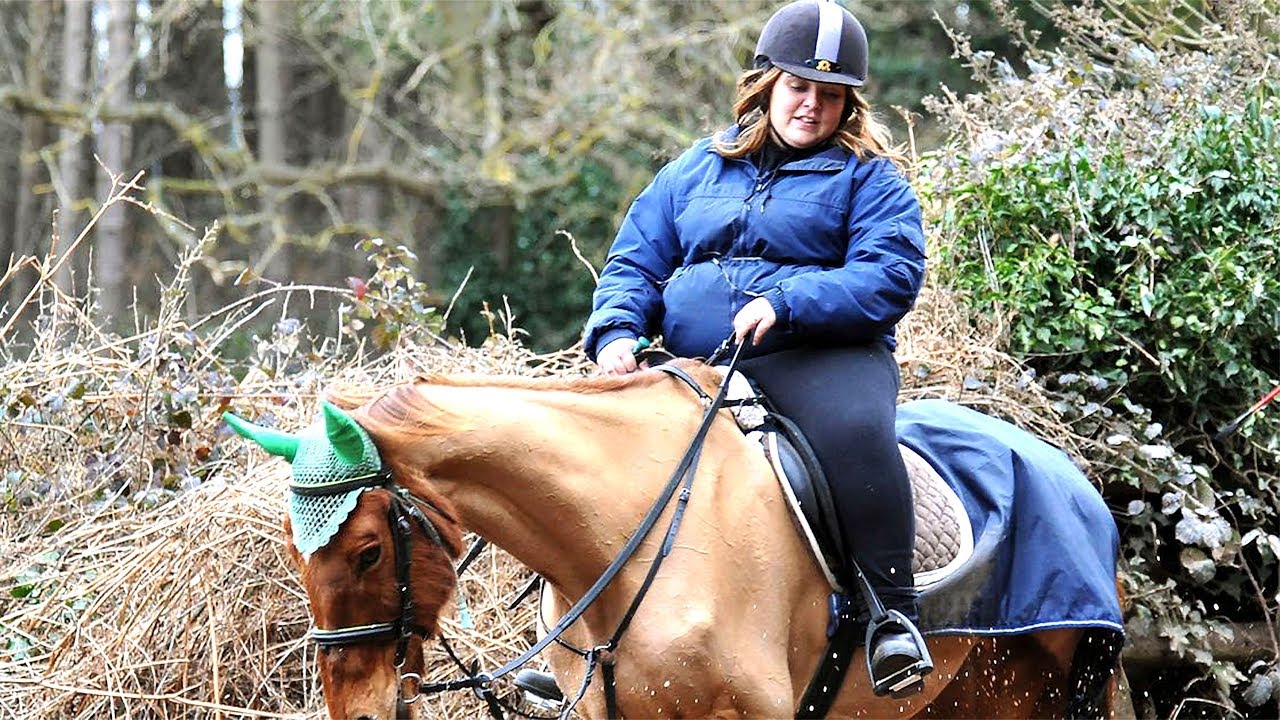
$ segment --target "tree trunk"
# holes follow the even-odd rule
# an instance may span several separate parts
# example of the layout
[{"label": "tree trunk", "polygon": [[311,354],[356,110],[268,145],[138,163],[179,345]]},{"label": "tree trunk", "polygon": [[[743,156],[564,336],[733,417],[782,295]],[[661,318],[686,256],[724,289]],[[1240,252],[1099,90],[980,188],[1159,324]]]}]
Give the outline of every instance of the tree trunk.
[{"label": "tree trunk", "polygon": [[[16,205],[13,224],[11,253],[18,258],[33,256],[38,252],[41,237],[49,237],[48,209],[43,199],[37,195],[35,186],[47,178],[38,152],[47,142],[47,123],[39,113],[25,113],[22,122],[22,136],[19,153],[19,169],[16,187]],[[46,28],[52,23],[51,2],[32,2],[25,5],[27,13],[28,44],[24,61],[24,83],[27,92],[33,96],[44,97],[47,91],[45,60],[48,53]],[[10,308],[16,312],[32,287],[32,274],[28,273],[12,279],[9,288]]]},{"label": "tree trunk", "polygon": [[[88,261],[81,260],[84,251],[78,251],[72,246],[81,228],[82,218],[74,207],[85,199],[88,189],[88,170],[82,133],[78,128],[65,126],[59,132],[59,156],[57,186],[59,201],[57,244],[50,254],[56,254],[59,268],[55,275],[55,282],[68,293],[76,293],[73,284],[73,264],[85,269]],[[87,64],[89,55],[91,0],[64,0],[66,15],[63,36],[61,84],[58,95],[60,101],[79,104],[84,100]]]},{"label": "tree trunk", "polygon": [[[118,203],[104,212],[95,230],[94,274],[100,291],[99,304],[108,322],[117,322],[124,317],[130,294],[126,280],[127,254],[126,237],[127,205]],[[134,25],[134,0],[109,0],[108,49],[106,68],[106,107],[123,108],[129,104],[132,96],[132,64]],[[110,123],[105,126],[99,136],[99,156],[105,169],[98,169],[97,198],[104,202],[118,190],[107,171],[122,176],[119,181],[126,182],[134,176],[136,170],[131,167],[131,126],[126,123]]]},{"label": "tree trunk", "polygon": [[[146,80],[144,101],[171,104],[186,114],[199,118],[222,117],[230,104],[223,69],[225,32],[223,28],[223,11],[219,3],[186,3],[182,0],[150,0],[152,17],[163,15],[172,18],[163,29],[164,43],[154,49],[144,58],[142,71]],[[209,173],[199,149],[174,136],[170,127],[144,125],[135,127],[132,152],[136,158],[150,158],[149,176],[153,179],[167,177],[186,179],[208,178]],[[194,208],[189,205],[183,208],[182,219],[200,228],[221,214],[222,208]],[[212,134],[227,132],[224,124],[209,124],[206,129]]]},{"label": "tree trunk", "polygon": [[[256,153],[259,161],[267,170],[285,166],[288,161],[285,116],[285,87],[288,76],[283,47],[287,20],[294,4],[283,0],[262,0],[256,4],[258,25],[255,65],[255,83],[257,139]],[[264,245],[262,253],[254,263],[256,273],[278,279],[287,274],[288,263],[286,219],[274,188],[263,188],[263,211],[269,223],[263,235]]]},{"label": "tree trunk", "polygon": [[[1,187],[12,188],[17,186],[20,167],[22,125],[6,116],[0,118],[0,179]],[[0,197],[0,228],[8,229],[13,227],[17,210],[17,199],[14,193],[2,193]],[[21,28],[20,17],[25,14],[23,7],[10,4],[0,4],[0,28]],[[20,71],[12,62],[0,67],[0,85],[18,85],[22,80]],[[6,233],[0,232],[0,267],[4,267],[2,259],[13,256],[14,249]],[[12,50],[12,60],[16,60],[18,48],[14,38],[18,33],[12,31],[6,39],[4,50]],[[10,70],[16,71],[11,75]]]},{"label": "tree trunk", "polygon": [[[479,148],[486,161],[493,160],[503,121],[499,87],[502,83],[502,70],[495,45],[498,35],[496,29],[502,22],[502,9],[495,5],[475,2],[441,3],[438,9],[442,19],[441,23],[449,38],[478,38],[475,47],[446,58],[443,62],[449,69],[453,92],[459,97],[476,99],[478,121],[483,123],[484,129]],[[499,271],[505,275],[512,266],[515,248],[514,243],[515,206],[511,194],[496,192],[486,198],[484,210],[476,216],[485,220],[484,232],[490,239],[491,255]]]},{"label": "tree trunk", "polygon": [[[196,229],[187,236],[193,239],[220,216],[245,214],[246,200],[236,195],[220,197],[183,196],[165,192],[169,180],[200,182],[212,178],[207,153],[230,136],[229,125],[215,118],[229,117],[230,97],[224,71],[224,3],[177,0],[150,0],[151,24],[164,17],[163,24],[153,26],[153,49],[139,61],[138,73],[146,80],[141,101],[175,107],[189,117],[208,120],[201,128],[202,143],[195,145],[163,123],[134,123],[130,151],[132,173],[146,169],[145,183],[158,197],[163,208]],[[126,269],[125,287],[136,286],[149,289],[151,278],[168,276],[181,253],[181,246],[158,223],[137,221],[143,216],[130,212],[135,221],[128,234],[131,247],[138,249]],[[200,279],[193,283],[185,308],[190,318],[222,303],[215,286]],[[139,297],[147,305],[149,298]]]}]

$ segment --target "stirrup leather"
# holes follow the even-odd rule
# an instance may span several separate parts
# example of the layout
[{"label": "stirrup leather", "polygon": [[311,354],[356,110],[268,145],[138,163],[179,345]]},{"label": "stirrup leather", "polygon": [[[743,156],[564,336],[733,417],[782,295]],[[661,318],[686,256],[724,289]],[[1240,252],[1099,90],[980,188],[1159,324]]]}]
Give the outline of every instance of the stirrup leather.
[{"label": "stirrup leather", "polygon": [[[869,623],[865,642],[867,671],[872,683],[874,694],[878,696],[890,695],[895,698],[903,698],[923,690],[923,678],[933,670],[933,663],[921,633],[899,610],[889,610],[885,614]],[[895,627],[912,636],[916,647],[920,654],[920,659],[884,678],[876,678],[873,665],[874,637],[889,627]]]}]

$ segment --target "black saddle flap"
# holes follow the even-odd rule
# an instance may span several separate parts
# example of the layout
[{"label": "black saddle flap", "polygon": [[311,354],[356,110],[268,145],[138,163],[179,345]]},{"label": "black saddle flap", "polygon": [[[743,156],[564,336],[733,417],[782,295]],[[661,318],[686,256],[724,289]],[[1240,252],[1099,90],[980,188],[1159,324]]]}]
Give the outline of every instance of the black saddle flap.
[{"label": "black saddle flap", "polygon": [[843,583],[848,579],[846,558],[850,556],[847,551],[826,477],[812,449],[797,426],[784,416],[774,413],[770,415],[771,428],[765,431],[774,435],[774,443],[765,442],[766,451],[771,451],[771,444],[777,448],[777,458],[772,458],[781,469],[821,550],[832,573]]}]

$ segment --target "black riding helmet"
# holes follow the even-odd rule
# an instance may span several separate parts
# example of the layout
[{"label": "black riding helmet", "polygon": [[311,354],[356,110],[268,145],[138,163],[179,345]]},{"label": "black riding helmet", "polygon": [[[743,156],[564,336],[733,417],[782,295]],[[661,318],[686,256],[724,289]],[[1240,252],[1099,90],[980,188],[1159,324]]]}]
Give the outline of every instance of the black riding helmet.
[{"label": "black riding helmet", "polygon": [[865,83],[868,67],[868,47],[865,31],[857,19],[847,10],[832,0],[797,0],[782,7],[765,24],[756,47],[754,65],[758,70],[775,66],[793,75],[812,81],[859,87]]}]

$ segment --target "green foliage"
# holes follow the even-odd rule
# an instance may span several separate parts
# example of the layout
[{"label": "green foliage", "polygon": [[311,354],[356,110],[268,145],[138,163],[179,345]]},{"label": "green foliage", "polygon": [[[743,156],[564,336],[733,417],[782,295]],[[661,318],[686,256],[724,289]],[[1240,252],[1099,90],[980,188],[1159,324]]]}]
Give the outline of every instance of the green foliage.
[{"label": "green foliage", "polygon": [[[472,343],[480,341],[494,333],[516,328],[528,334],[527,345],[545,351],[566,347],[576,342],[589,311],[595,282],[583,260],[599,268],[611,243],[619,214],[630,198],[606,165],[590,162],[578,169],[567,183],[534,197],[522,208],[478,205],[459,194],[452,196],[440,236],[445,258],[446,285],[465,285],[450,316],[450,325],[461,328]],[[570,242],[576,242],[584,258],[577,257]],[[509,309],[514,318],[504,316]]]},{"label": "green foliage", "polygon": [[391,246],[381,238],[368,238],[357,242],[357,249],[367,253],[374,272],[367,278],[353,276],[346,279],[353,292],[353,303],[339,308],[339,316],[344,319],[341,332],[354,338],[367,337],[375,351],[388,351],[404,340],[429,341],[430,335],[443,329],[444,321],[436,306],[437,300],[424,282],[417,280],[414,274],[418,259],[416,254],[403,245]]},{"label": "green foliage", "polygon": [[1016,354],[1035,357],[1043,368],[1091,368],[1113,379],[1127,378],[1130,391],[1188,409],[1195,423],[1229,420],[1254,389],[1269,387],[1277,372],[1273,353],[1280,310],[1280,256],[1277,252],[1280,207],[1280,140],[1275,125],[1280,112],[1273,88],[1262,88],[1240,113],[1206,107],[1194,125],[1171,125],[1151,140],[1150,157],[1134,159],[1117,144],[1097,148],[1080,140],[1067,150],[986,168],[976,180],[957,186],[946,222],[959,241],[941,249],[938,267],[948,281],[970,293],[979,306],[1009,317],[1009,346]]}]

